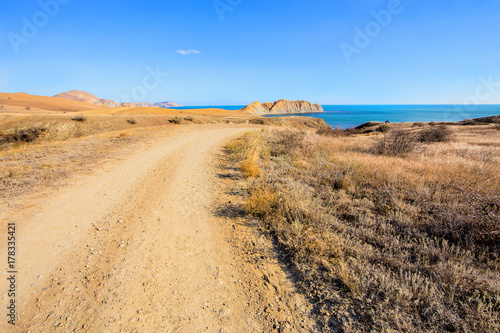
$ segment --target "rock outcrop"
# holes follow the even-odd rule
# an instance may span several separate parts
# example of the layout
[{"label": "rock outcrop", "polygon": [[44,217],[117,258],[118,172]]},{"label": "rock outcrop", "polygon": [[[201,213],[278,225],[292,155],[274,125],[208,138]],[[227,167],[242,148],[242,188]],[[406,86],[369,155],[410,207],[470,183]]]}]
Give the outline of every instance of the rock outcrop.
[{"label": "rock outcrop", "polygon": [[309,102],[305,101],[298,101],[280,100],[273,103],[265,103],[255,102],[241,109],[241,111],[256,115],[263,115],[286,114],[291,114],[314,113],[323,112],[322,106],[318,104],[313,104]]}]

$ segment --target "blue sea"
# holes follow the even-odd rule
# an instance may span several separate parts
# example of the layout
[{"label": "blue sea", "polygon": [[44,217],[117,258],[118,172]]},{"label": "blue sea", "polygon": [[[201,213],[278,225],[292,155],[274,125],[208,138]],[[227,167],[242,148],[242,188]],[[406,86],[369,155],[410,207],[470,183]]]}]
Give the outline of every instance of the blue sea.
[{"label": "blue sea", "polygon": [[[301,114],[297,116],[304,116],[321,118],[333,128],[338,127],[343,129],[357,126],[369,121],[389,121],[393,123],[404,122],[456,121],[496,115],[500,115],[500,105],[476,105],[472,106],[466,105],[323,105],[324,113]],[[238,110],[245,106],[239,105],[231,106],[202,106],[180,107],[175,109],[211,108],[219,108],[229,110]],[[273,115],[268,117],[282,117]]]}]

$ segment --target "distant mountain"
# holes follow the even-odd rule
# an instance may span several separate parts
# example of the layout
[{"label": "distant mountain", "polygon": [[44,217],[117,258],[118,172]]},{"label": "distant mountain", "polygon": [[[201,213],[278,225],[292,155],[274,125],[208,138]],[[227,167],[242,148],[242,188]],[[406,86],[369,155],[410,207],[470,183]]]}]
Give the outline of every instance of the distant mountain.
[{"label": "distant mountain", "polygon": [[113,108],[118,107],[161,107],[163,108],[180,106],[182,105],[167,101],[154,104],[145,102],[141,102],[121,103],[106,99],[102,99],[94,95],[84,91],[72,90],[70,91],[61,93],[54,96],[53,97],[83,102],[87,103],[101,106],[105,106]]},{"label": "distant mountain", "polygon": [[313,104],[309,102],[305,101],[291,101],[282,99],[273,103],[265,103],[255,102],[241,109],[244,113],[245,112],[256,115],[277,114],[291,114],[308,113],[312,113],[323,112],[322,106],[318,104]]},{"label": "distant mountain", "polygon": [[91,104],[98,105],[102,105],[110,107],[120,107],[122,104],[111,100],[104,99],[100,99],[100,98],[94,95],[84,91],[73,90],[71,91],[65,92],[58,94],[53,97],[79,101]]},{"label": "distant mountain", "polygon": [[156,107],[155,104],[142,102],[133,102],[131,103],[121,103],[121,106],[124,107]]},{"label": "distant mountain", "polygon": [[153,104],[155,105],[155,106],[164,108],[173,107],[179,107],[183,105],[181,105],[173,102],[167,101],[163,102],[161,102]]},{"label": "distant mountain", "polygon": [[43,96],[32,95],[25,93],[0,93],[0,107],[5,109],[16,110],[26,110],[26,112],[41,110],[56,111],[67,111],[71,112],[76,111],[83,111],[108,108],[104,105],[96,105],[92,103],[87,103],[80,100],[59,98]]}]

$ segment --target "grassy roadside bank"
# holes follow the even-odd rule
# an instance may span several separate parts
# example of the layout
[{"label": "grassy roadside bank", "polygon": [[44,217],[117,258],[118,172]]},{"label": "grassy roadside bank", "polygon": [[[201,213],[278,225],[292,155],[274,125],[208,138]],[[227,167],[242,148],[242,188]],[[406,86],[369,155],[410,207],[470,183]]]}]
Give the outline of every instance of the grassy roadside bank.
[{"label": "grassy roadside bank", "polygon": [[263,130],[260,134],[248,135],[227,145],[228,151],[248,181],[245,210],[261,220],[261,227],[274,238],[278,249],[285,254],[300,288],[313,303],[321,329],[345,332],[393,331],[402,332],[491,332],[500,330],[500,225],[499,221],[500,199],[500,132],[496,125],[432,127],[427,124],[406,125],[378,129],[386,134],[354,134],[349,131],[325,131],[321,134],[293,129]]}]

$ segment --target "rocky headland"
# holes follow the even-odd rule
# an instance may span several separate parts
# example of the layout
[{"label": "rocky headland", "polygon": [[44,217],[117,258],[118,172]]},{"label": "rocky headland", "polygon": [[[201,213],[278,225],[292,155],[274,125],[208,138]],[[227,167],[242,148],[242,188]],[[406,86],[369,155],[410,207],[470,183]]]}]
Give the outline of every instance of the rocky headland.
[{"label": "rocky headland", "polygon": [[254,115],[263,115],[286,114],[291,114],[314,113],[323,112],[323,107],[319,104],[313,104],[309,102],[301,100],[299,101],[291,101],[282,99],[273,103],[261,103],[257,101],[240,110]]}]

